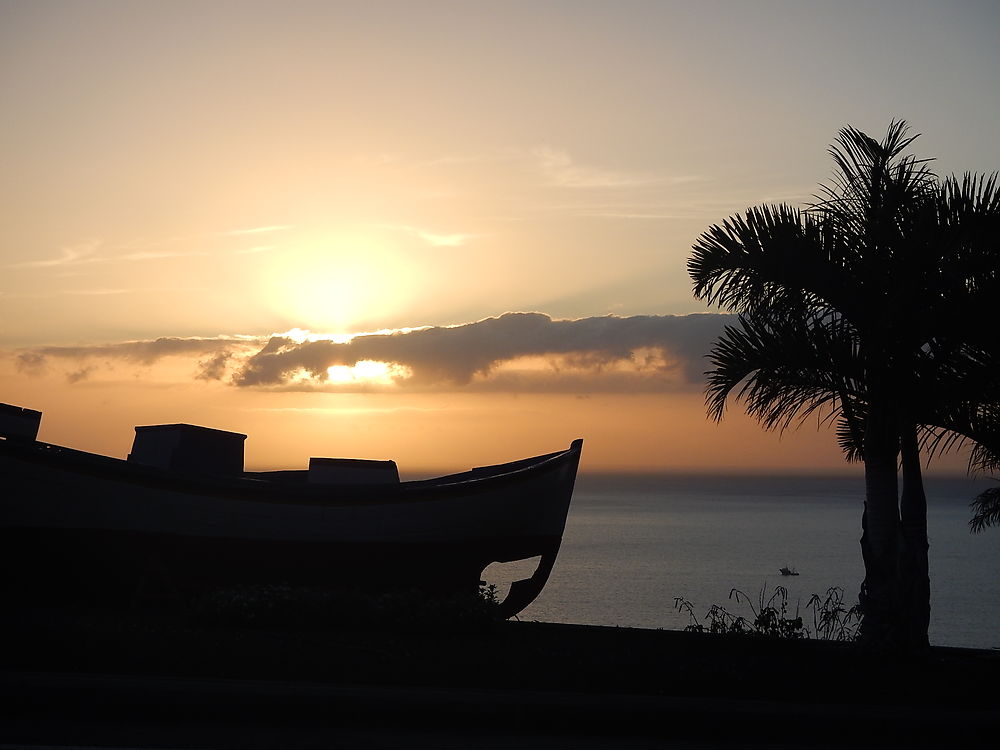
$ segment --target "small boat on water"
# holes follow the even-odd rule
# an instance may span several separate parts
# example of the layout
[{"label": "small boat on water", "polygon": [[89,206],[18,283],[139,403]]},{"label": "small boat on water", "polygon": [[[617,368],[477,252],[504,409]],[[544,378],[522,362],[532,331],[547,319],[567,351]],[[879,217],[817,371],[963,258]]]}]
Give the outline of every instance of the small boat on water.
[{"label": "small boat on water", "polygon": [[797,576],[800,574],[794,569],[796,568],[791,568],[787,566],[779,568],[779,571],[782,576]]},{"label": "small boat on water", "polygon": [[401,482],[394,461],[312,458],[306,470],[244,472],[242,434],[185,424],[137,426],[132,451],[124,460],[36,441],[42,413],[0,403],[0,577],[7,592],[76,598],[85,601],[122,601],[145,587],[162,584],[177,592],[200,593],[231,585],[279,583],[330,588],[382,590],[412,588],[438,593],[477,590],[483,570],[492,563],[540,558],[532,576],[513,583],[500,608],[504,618],[518,614],[539,595],[552,569],[561,542],[581,454],[582,439],[561,451],[426,480]]}]

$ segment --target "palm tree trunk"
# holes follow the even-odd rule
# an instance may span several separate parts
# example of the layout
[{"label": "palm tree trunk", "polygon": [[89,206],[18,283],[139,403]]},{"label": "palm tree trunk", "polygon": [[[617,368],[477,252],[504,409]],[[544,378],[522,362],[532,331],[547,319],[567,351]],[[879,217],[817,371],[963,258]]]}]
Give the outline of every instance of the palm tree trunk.
[{"label": "palm tree trunk", "polygon": [[884,409],[870,408],[865,428],[864,451],[866,495],[862,524],[861,548],[865,566],[865,577],[859,597],[864,618],[860,630],[861,641],[869,645],[881,648],[895,648],[900,644],[901,602],[898,569],[899,533],[898,482],[897,473],[898,437],[894,428],[895,420],[891,419]]},{"label": "palm tree trunk", "polygon": [[904,619],[903,645],[911,649],[923,649],[929,647],[928,632],[930,613],[930,594],[927,525],[927,505],[922,479],[919,448],[915,425],[907,425],[903,433],[901,443],[902,473],[902,488],[900,504],[900,519],[901,523],[899,568]]}]

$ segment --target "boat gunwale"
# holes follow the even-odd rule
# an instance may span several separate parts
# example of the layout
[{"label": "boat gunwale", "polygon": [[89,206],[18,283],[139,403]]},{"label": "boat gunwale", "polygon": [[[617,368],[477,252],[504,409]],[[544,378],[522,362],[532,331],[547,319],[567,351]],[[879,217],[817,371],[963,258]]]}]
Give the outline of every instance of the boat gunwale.
[{"label": "boat gunwale", "polygon": [[[64,471],[91,476],[109,481],[186,494],[198,494],[218,499],[242,502],[260,502],[288,506],[319,506],[338,507],[407,504],[459,499],[465,496],[493,491],[528,479],[533,475],[548,471],[567,461],[579,460],[583,440],[576,439],[564,450],[432,478],[391,484],[365,485],[350,484],[330,485],[287,484],[245,476],[228,477],[208,474],[187,474],[131,463],[126,460],[39,441],[25,441],[0,438],[0,452],[31,463],[49,465]],[[496,470],[483,476],[468,476],[475,473]],[[504,472],[505,466],[522,465]]]}]

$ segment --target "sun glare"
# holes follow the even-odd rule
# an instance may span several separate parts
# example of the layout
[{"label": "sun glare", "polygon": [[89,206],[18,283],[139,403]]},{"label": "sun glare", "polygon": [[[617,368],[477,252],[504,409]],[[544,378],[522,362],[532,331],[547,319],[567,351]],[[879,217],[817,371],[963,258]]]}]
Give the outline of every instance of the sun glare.
[{"label": "sun glare", "polygon": [[366,336],[385,336],[395,334],[405,334],[417,331],[426,330],[430,326],[419,326],[415,327],[386,328],[373,331],[361,331],[333,333],[321,333],[299,328],[293,328],[287,331],[270,333],[270,337],[277,337],[289,339],[297,344],[319,341],[328,341],[338,344],[347,344],[357,337]]},{"label": "sun glare", "polygon": [[329,341],[339,344],[344,344],[348,343],[356,336],[361,334],[351,333],[315,333],[311,331],[300,328],[294,328],[283,332],[274,332],[271,336],[289,339],[298,344],[315,341]]},{"label": "sun glare", "polygon": [[361,360],[350,366],[339,365],[331,366],[327,369],[327,382],[336,385],[343,385],[355,383],[363,383],[383,385],[390,385],[400,378],[407,377],[406,368],[389,363],[370,360]]},{"label": "sun glare", "polygon": [[349,331],[363,322],[381,320],[399,313],[411,301],[420,285],[420,268],[394,248],[389,240],[375,234],[358,231],[335,233],[274,255],[264,269],[260,281],[264,298],[269,306],[284,317],[302,327],[314,330]]}]

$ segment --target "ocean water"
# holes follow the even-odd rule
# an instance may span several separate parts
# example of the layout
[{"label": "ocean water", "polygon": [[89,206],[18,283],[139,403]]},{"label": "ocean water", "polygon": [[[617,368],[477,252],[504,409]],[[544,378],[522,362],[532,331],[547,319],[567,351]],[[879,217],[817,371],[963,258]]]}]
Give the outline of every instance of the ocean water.
[{"label": "ocean water", "polygon": [[[674,597],[683,597],[693,603],[699,618],[715,603],[737,614],[749,614],[747,607],[730,599],[730,591],[737,587],[756,600],[763,588],[769,596],[777,585],[786,586],[791,611],[799,604],[808,626],[811,621],[805,606],[811,595],[835,586],[843,588],[849,603],[855,603],[864,572],[859,545],[864,488],[861,476],[795,477],[666,475],[658,476],[580,476],[559,557],[545,590],[519,617],[526,620],[682,630],[691,620],[674,608]],[[989,529],[978,535],[968,533],[969,501],[992,481],[952,477],[927,477],[932,602],[930,637],[934,645],[986,648],[1000,648],[1000,528]],[[794,567],[800,575],[793,577],[779,575],[780,566]]]}]

